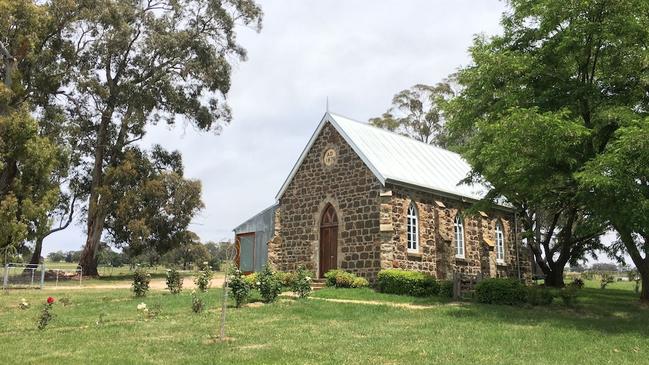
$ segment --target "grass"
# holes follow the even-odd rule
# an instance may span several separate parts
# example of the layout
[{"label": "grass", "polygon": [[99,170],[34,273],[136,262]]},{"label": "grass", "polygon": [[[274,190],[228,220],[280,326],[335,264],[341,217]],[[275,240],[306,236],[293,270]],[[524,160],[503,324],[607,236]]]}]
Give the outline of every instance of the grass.
[{"label": "grass", "polygon": [[[556,303],[549,307],[537,308],[480,305],[472,303],[445,303],[438,299],[426,299],[380,294],[367,289],[358,290],[326,289],[314,294],[319,298],[358,300],[385,303],[377,305],[283,298],[278,303],[228,310],[227,342],[215,341],[221,290],[214,289],[205,295],[208,312],[192,314],[190,294],[173,295],[157,291],[142,299],[134,298],[128,290],[79,290],[55,294],[71,298],[70,306],[55,305],[56,318],[45,331],[35,330],[36,318],[48,292],[34,290],[10,291],[0,296],[0,363],[41,364],[59,363],[72,364],[92,363],[115,364],[408,364],[645,364],[649,363],[649,310],[639,307],[635,294],[621,283],[614,283],[604,290],[591,287],[597,283],[590,283],[582,292],[579,308],[571,309]],[[157,319],[145,321],[135,307],[142,301],[151,306],[159,305],[162,312]],[[406,303],[429,306],[423,310],[394,307],[392,303]],[[20,310],[17,305],[23,296],[33,306],[27,310]],[[103,312],[104,324],[95,324]]]}]

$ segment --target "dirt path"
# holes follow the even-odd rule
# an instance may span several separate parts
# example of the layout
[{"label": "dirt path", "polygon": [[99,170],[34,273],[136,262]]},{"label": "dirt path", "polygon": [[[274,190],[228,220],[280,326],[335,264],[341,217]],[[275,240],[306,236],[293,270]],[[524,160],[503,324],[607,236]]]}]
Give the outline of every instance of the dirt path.
[{"label": "dirt path", "polygon": [[[95,289],[131,289],[131,281],[120,281],[120,282],[101,284],[90,284],[78,286],[72,285],[62,285],[57,287],[52,285],[45,285],[43,290],[63,291],[72,290]],[[166,290],[166,279],[152,279],[150,283],[150,289],[155,290]],[[194,277],[183,277],[183,289],[192,289],[196,287],[194,283]],[[211,288],[222,287],[224,279],[223,277],[220,277],[212,279],[211,284]]]},{"label": "dirt path", "polygon": [[462,304],[458,303],[449,303],[439,304],[425,305],[421,305],[406,303],[398,303],[382,301],[350,300],[352,299],[339,299],[325,298],[311,297],[308,299],[314,300],[318,300],[339,303],[355,304],[366,305],[381,305],[399,308],[412,309],[418,310],[435,308],[436,307],[453,305],[454,306],[458,306]]}]

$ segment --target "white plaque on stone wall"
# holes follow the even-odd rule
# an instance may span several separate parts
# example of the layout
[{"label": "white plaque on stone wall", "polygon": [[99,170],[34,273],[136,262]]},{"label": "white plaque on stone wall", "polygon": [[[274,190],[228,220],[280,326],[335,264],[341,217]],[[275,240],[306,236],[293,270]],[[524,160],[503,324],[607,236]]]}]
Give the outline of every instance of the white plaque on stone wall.
[{"label": "white plaque on stone wall", "polygon": [[327,150],[326,151],[323,158],[324,165],[327,166],[331,166],[335,163],[337,155],[336,150],[332,148],[331,148]]}]

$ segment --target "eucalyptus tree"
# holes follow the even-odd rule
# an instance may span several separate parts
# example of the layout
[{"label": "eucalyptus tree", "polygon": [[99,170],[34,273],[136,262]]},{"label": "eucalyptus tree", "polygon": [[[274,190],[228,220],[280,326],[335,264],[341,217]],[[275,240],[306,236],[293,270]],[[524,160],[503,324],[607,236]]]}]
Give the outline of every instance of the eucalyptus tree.
[{"label": "eucalyptus tree", "polygon": [[129,254],[135,256],[151,250],[161,256],[172,249],[190,244],[195,234],[187,230],[191,220],[203,206],[201,199],[201,181],[184,178],[182,161],[179,152],[167,152],[159,146],[154,146],[151,151],[143,151],[136,147],[128,147],[118,165],[106,168],[106,176],[111,182],[111,188],[105,191],[103,198],[107,212],[105,226],[107,242],[118,248],[128,248]]},{"label": "eucalyptus tree", "polygon": [[547,283],[554,286],[563,285],[563,270],[566,263],[573,262],[601,246],[598,237],[609,226],[608,218],[597,209],[597,196],[579,180],[579,173],[606,151],[619,138],[616,131],[631,119],[644,120],[647,110],[648,92],[647,44],[649,40],[649,3],[642,0],[607,1],[603,0],[570,1],[550,0],[509,0],[510,10],[502,18],[503,34],[489,38],[477,36],[471,49],[472,64],[459,72],[458,79],[464,90],[448,106],[450,118],[448,125],[451,140],[466,142],[457,147],[473,166],[473,179],[486,179],[492,186],[490,197],[502,195],[519,210],[527,239],[536,261],[548,278]]},{"label": "eucalyptus tree", "polygon": [[396,94],[392,100],[392,106],[380,117],[370,119],[369,124],[402,134],[423,142],[438,145],[445,145],[444,118],[440,104],[455,94],[449,79],[434,86],[419,84],[415,85]]},{"label": "eucalyptus tree", "polygon": [[85,161],[87,200],[85,205],[87,237],[80,262],[85,275],[97,275],[97,253],[112,205],[111,190],[116,179],[109,171],[121,168],[127,153],[145,134],[148,125],[159,123],[175,124],[179,121],[205,131],[216,131],[231,119],[231,113],[225,99],[231,84],[230,76],[232,64],[246,59],[246,52],[236,39],[237,29],[242,26],[259,30],[261,25],[262,9],[252,0],[203,1],[199,0],[88,0],[77,21],[66,32],[79,47],[77,60],[70,73],[72,79],[65,93],[68,110],[78,126],[82,148],[87,155]]},{"label": "eucalyptus tree", "polygon": [[0,247],[19,247],[27,240],[35,239],[41,231],[49,229],[49,213],[58,203],[60,195],[58,179],[66,174],[68,155],[61,132],[62,128],[59,123],[60,110],[52,105],[53,99],[67,79],[66,68],[73,55],[71,42],[65,40],[62,31],[74,18],[78,8],[74,2],[55,0],[43,3],[27,0],[0,0],[0,77],[2,81],[0,85],[0,217]]}]

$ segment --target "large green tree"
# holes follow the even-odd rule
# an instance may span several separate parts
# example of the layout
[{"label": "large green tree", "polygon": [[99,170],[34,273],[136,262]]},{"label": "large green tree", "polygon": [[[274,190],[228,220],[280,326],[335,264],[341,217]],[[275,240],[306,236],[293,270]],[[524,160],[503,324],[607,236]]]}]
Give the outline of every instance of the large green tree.
[{"label": "large green tree", "polygon": [[649,2],[638,0],[607,1],[603,0],[510,0],[511,9],[502,17],[503,34],[489,38],[477,37],[471,51],[473,63],[459,72],[458,79],[463,88],[461,94],[449,104],[449,131],[452,140],[465,142],[458,148],[474,167],[474,180],[486,179],[492,186],[490,197],[503,196],[520,211],[527,240],[538,264],[547,276],[549,285],[563,286],[563,270],[566,263],[575,261],[599,246],[597,237],[607,226],[605,218],[594,209],[592,192],[576,178],[589,162],[601,155],[616,138],[616,131],[631,114],[641,119],[646,113],[648,100],[647,85],[648,76]]},{"label": "large green tree", "polygon": [[80,262],[86,275],[97,275],[97,254],[107,219],[111,214],[112,198],[107,194],[114,182],[109,172],[120,168],[130,147],[143,138],[147,125],[162,122],[172,124],[179,120],[201,130],[216,131],[231,118],[225,97],[230,87],[231,63],[245,59],[246,52],[236,41],[237,26],[242,25],[259,29],[262,14],[258,5],[252,0],[205,1],[201,0],[87,0],[77,20],[64,33],[75,42],[77,57],[71,72],[71,80],[64,92],[70,117],[76,124],[84,142],[83,150],[87,153],[89,164],[85,167],[87,192],[86,217],[87,237]]},{"label": "large green tree", "polygon": [[55,0],[44,4],[27,0],[0,0],[0,84],[0,214],[2,218],[0,222],[0,246],[20,248],[27,240],[32,240],[49,227],[48,213],[57,205],[60,193],[58,179],[66,174],[67,153],[63,141],[59,139],[61,127],[57,125],[56,111],[50,102],[65,79],[65,62],[70,56],[68,52],[70,43],[62,40],[61,30],[73,17],[76,9],[73,2]]},{"label": "large green tree", "polygon": [[189,237],[195,235],[186,229],[192,218],[203,206],[201,199],[201,185],[199,181],[184,179],[182,162],[179,153],[166,151],[155,145],[151,152],[146,153],[134,147],[129,147],[125,152],[119,164],[106,170],[106,177],[112,182],[111,186],[101,190],[102,198],[106,203],[107,214],[105,226],[108,242],[119,248],[128,247],[130,255],[138,255],[147,251],[154,251],[161,255],[190,241]]},{"label": "large green tree", "polygon": [[618,241],[612,246],[612,254],[622,261],[627,253],[635,265],[642,281],[641,300],[649,303],[649,118],[637,119],[630,115],[631,119],[622,122],[613,139],[601,154],[587,164],[585,168],[578,176],[580,183],[594,194],[593,204],[598,213],[607,218],[618,233]]}]

